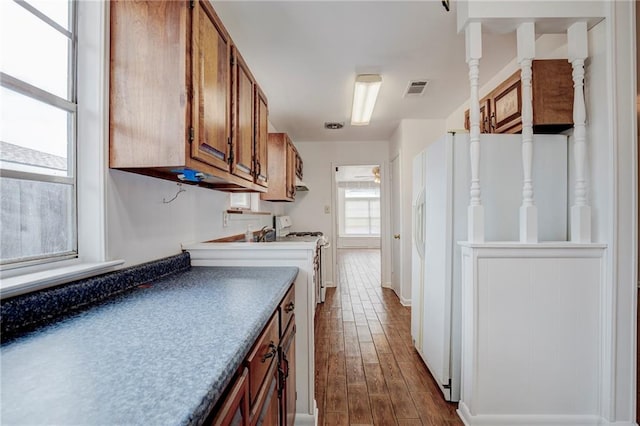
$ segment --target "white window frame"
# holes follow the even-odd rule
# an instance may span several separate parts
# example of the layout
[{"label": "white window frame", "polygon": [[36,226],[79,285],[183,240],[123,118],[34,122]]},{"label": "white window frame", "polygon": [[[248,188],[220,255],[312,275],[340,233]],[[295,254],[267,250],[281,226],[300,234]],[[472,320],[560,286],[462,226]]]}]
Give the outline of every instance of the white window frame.
[{"label": "white window frame", "polygon": [[107,261],[106,179],[108,155],[109,49],[109,20],[109,4],[104,0],[76,2],[77,56],[76,74],[77,106],[77,121],[76,136],[78,143],[76,149],[76,176],[80,177],[76,183],[77,205],[77,257],[69,259],[0,271],[0,299],[80,279],[110,271],[123,264],[123,260]]}]

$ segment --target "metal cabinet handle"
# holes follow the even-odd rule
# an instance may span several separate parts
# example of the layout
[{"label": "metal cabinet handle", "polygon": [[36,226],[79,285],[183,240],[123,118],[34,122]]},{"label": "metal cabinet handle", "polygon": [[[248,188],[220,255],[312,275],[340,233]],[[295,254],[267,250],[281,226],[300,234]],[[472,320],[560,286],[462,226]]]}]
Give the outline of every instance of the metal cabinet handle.
[{"label": "metal cabinet handle", "polygon": [[495,112],[492,112],[490,122],[490,127],[495,130],[497,126],[497,121]]},{"label": "metal cabinet handle", "polygon": [[292,312],[295,308],[295,306],[294,302],[290,302],[285,308],[285,312],[288,313]]},{"label": "metal cabinet handle", "polygon": [[268,358],[269,359],[275,357],[277,350],[277,348],[273,341],[270,341],[269,347],[269,351],[263,355],[262,359],[262,363],[266,362]]},{"label": "metal cabinet handle", "polygon": [[394,234],[393,237],[395,239],[400,239],[400,234]]}]

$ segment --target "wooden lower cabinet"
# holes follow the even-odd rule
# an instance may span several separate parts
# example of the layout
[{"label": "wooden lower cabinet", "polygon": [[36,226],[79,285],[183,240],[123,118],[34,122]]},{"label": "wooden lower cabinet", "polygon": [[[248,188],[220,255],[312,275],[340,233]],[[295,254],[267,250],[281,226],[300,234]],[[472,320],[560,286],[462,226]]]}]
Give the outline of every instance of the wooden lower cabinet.
[{"label": "wooden lower cabinet", "polygon": [[217,403],[206,424],[217,426],[252,426],[256,425],[273,426],[292,426],[295,420],[296,398],[295,349],[295,320],[293,300],[295,296],[293,284],[292,284],[250,351],[236,377],[223,393],[223,400]]}]

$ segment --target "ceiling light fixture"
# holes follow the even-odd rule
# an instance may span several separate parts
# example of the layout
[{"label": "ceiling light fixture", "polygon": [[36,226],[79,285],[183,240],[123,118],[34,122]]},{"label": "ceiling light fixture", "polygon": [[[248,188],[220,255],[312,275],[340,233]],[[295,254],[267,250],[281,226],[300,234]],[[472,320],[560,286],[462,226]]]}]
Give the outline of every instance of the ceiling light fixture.
[{"label": "ceiling light fixture", "polygon": [[382,76],[375,74],[361,74],[356,77],[354,92],[351,121],[351,125],[368,125],[370,121],[378,94],[382,81]]}]

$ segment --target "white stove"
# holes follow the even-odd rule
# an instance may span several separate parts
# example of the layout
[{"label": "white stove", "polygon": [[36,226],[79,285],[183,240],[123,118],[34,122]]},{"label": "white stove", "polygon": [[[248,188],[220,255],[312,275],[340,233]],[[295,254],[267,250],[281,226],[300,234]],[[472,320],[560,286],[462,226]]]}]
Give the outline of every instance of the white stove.
[{"label": "white stove", "polygon": [[290,216],[274,216],[274,225],[276,237],[276,241],[281,242],[316,242],[316,249],[314,259],[314,281],[316,289],[316,299],[318,303],[324,303],[326,290],[324,286],[324,282],[322,276],[322,249],[331,247],[329,242],[321,231],[291,231],[292,223]]}]

